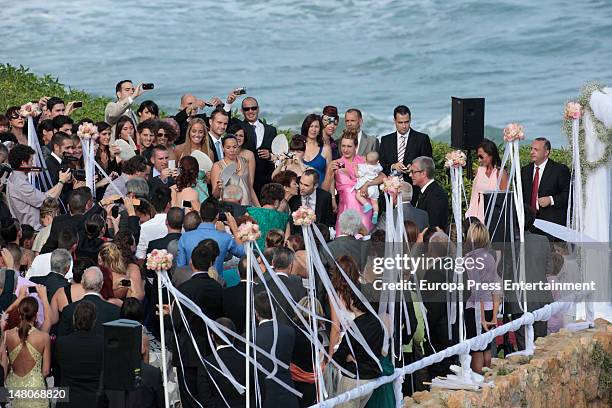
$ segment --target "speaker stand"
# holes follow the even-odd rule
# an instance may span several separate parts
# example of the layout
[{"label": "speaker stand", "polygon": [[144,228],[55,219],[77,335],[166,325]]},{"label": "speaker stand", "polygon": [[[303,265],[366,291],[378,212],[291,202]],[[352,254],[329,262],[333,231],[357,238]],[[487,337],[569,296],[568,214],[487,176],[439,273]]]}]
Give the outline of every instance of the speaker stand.
[{"label": "speaker stand", "polygon": [[467,169],[467,178],[470,180],[472,180],[473,171],[472,168],[471,149],[467,149],[467,155],[466,153],[467,159],[466,165]]}]

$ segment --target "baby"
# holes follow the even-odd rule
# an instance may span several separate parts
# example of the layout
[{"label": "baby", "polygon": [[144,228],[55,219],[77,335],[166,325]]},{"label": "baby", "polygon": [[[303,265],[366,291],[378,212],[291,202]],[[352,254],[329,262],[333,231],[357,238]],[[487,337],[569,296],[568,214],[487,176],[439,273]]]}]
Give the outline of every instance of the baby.
[{"label": "baby", "polygon": [[[358,178],[354,188],[358,190],[368,182],[375,179],[383,169],[379,162],[379,157],[377,151],[373,151],[366,154],[366,164],[358,164],[357,168]],[[372,223],[376,224],[378,220],[379,206],[378,207],[379,190],[378,185],[370,185],[367,190],[368,194],[367,198],[358,193],[356,195],[357,200],[363,205],[363,211],[367,212],[373,209]]]}]

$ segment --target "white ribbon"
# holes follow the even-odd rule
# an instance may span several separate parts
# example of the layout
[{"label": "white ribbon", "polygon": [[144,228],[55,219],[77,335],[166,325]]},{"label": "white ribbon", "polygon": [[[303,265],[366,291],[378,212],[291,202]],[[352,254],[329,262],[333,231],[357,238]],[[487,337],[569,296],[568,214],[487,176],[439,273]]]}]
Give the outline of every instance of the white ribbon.
[{"label": "white ribbon", "polygon": [[83,153],[84,167],[86,178],[85,182],[87,187],[89,187],[92,193],[95,200],[95,180],[94,176],[95,172],[95,161],[94,144],[92,139],[85,138],[81,138],[82,148]]}]

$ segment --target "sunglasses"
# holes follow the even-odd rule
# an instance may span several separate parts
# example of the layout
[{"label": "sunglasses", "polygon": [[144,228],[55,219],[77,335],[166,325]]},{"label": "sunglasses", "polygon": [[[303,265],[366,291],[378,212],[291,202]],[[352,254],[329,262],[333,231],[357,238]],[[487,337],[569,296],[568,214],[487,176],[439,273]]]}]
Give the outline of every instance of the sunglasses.
[{"label": "sunglasses", "polygon": [[18,114],[14,114],[10,116],[10,119],[15,120],[20,118],[20,115]]},{"label": "sunglasses", "polygon": [[247,107],[243,107],[242,110],[246,112],[247,111],[254,111],[258,110],[258,106],[251,106]]},{"label": "sunglasses", "polygon": [[478,159],[484,159],[484,156],[480,155],[478,155]]},{"label": "sunglasses", "polygon": [[425,171],[423,170],[418,170],[414,171],[412,170],[408,170],[408,174],[412,174],[421,173]]}]

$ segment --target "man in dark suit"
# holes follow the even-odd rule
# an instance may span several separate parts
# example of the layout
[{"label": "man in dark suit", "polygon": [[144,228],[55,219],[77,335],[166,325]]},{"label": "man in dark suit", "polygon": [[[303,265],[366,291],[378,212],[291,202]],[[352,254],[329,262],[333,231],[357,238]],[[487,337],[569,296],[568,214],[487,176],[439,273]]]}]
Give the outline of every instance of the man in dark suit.
[{"label": "man in dark suit", "polygon": [[258,118],[259,112],[259,106],[257,100],[252,97],[247,97],[242,102],[242,112],[245,119],[243,123],[245,128],[245,147],[253,152],[255,157],[255,163],[254,190],[257,195],[263,186],[271,181],[271,176],[274,170],[274,165],[271,159],[271,148],[272,142],[277,134],[277,129],[271,125],[265,124]]},{"label": "man in dark suit", "polygon": [[47,290],[47,295],[48,299],[52,299],[57,290],[70,285],[69,281],[65,277],[71,267],[72,259],[72,255],[67,249],[56,249],[51,253],[50,264],[51,271],[45,276],[32,277],[30,280],[34,283],[44,285]]},{"label": "man in dark suit", "polygon": [[[308,206],[315,212],[316,218],[316,223],[325,225],[329,227],[335,225],[335,219],[332,207],[331,194],[323,189],[319,188],[319,177],[317,172],[313,169],[307,169],[300,178],[299,189],[300,194],[292,197],[288,203],[292,213],[302,206]],[[292,223],[292,230],[297,230]]]},{"label": "man in dark suit", "polygon": [[50,157],[46,160],[46,164],[51,180],[51,186],[57,184],[61,165],[64,163],[64,155],[73,155],[73,143],[69,135],[63,132],[56,132],[52,138],[49,145],[52,151]]},{"label": "man in dark suit", "polygon": [[[206,380],[207,373],[193,345],[192,338],[182,321],[178,308],[175,307],[172,313],[172,320],[178,341],[173,338],[173,363],[178,372],[178,383],[183,407],[199,407],[198,402],[204,399],[209,393]],[[221,317],[223,291],[221,285],[209,276],[207,272],[216,258],[219,251],[216,241],[205,239],[196,246],[191,255],[190,264],[193,273],[191,278],[179,286],[178,290],[199,306],[209,318],[214,319]],[[191,332],[202,356],[208,355],[211,350],[204,321],[188,310],[183,309],[190,326]],[[217,246],[216,253],[210,250],[210,246]]]},{"label": "man in dark suit", "polygon": [[[267,294],[262,292],[257,294],[254,299],[255,312],[258,323],[255,334],[255,342],[257,346],[269,352],[271,351],[274,338],[274,329],[272,321],[272,310]],[[297,408],[299,405],[297,396],[293,394],[271,379],[267,379],[261,372],[258,377],[262,391],[262,408]],[[274,357],[286,364],[289,365],[292,359],[295,337],[295,333],[293,327],[280,323],[278,325],[278,334],[275,353]],[[275,378],[283,382],[293,389],[294,387],[289,370],[279,366]],[[258,360],[265,369],[271,372],[273,368],[273,364],[271,360],[264,356],[258,355]]]},{"label": "man in dark suit", "polygon": [[446,232],[448,225],[448,215],[449,210],[448,203],[448,196],[445,190],[434,180],[435,171],[435,167],[432,157],[421,156],[414,159],[411,164],[409,174],[412,180],[412,184],[418,188],[418,192],[412,196],[412,204],[418,209],[425,210],[429,216],[429,227],[438,227]]},{"label": "man in dark suit", "polygon": [[86,300],[78,304],[74,311],[74,333],[57,338],[53,357],[57,362],[57,367],[61,370],[62,376],[58,377],[54,370],[56,386],[70,387],[70,403],[58,403],[57,407],[67,408],[72,407],[77,408],[97,405],[97,397],[103,365],[104,341],[103,336],[92,331],[96,318],[96,308],[93,302]]},{"label": "man in dark suit", "polygon": [[230,184],[223,189],[223,200],[219,204],[224,208],[223,212],[229,212],[236,218],[243,216],[247,210],[247,206],[242,205],[240,204],[243,194],[242,189],[237,185]]},{"label": "man in dark suit", "polygon": [[81,282],[85,293],[82,299],[68,305],[62,310],[59,321],[57,325],[57,336],[59,337],[71,334],[74,330],[73,324],[74,320],[74,313],[77,306],[84,301],[88,301],[94,304],[96,308],[96,320],[92,330],[95,334],[103,334],[103,329],[102,325],[107,322],[119,319],[120,313],[120,308],[112,303],[106,301],[101,297],[100,293],[103,283],[103,275],[101,271],[98,267],[89,267],[83,274]]},{"label": "man in dark suit", "polygon": [[244,333],[245,331],[246,310],[247,270],[247,259],[246,256],[241,258],[238,264],[238,269],[240,277],[240,282],[234,286],[223,289],[223,316],[230,318],[236,328],[237,333]]},{"label": "man in dark suit", "polygon": [[[246,406],[246,393],[241,395],[227,378],[218,372],[219,364],[214,354],[211,354],[205,359],[209,365],[207,381],[209,381],[208,387],[211,391],[209,398],[202,401],[204,406],[214,408],[221,408],[229,406],[238,408]],[[213,332],[212,335],[219,358],[225,365],[235,380],[244,385],[246,382],[246,372],[245,357],[238,353],[232,346],[224,341]],[[223,317],[216,320],[216,322],[235,332],[238,330],[229,318]],[[254,402],[255,388],[253,385],[250,390],[251,406],[255,406]],[[253,367],[251,364],[249,375],[251,379],[250,383],[254,385],[254,374]],[[228,339],[233,343],[233,338],[227,334]]]},{"label": "man in dark suit", "polygon": [[222,143],[222,139],[226,132],[229,120],[229,114],[222,107],[218,107],[211,113],[210,118],[208,134],[208,138],[209,148],[214,157],[210,158],[215,162],[220,160],[224,157]]},{"label": "man in dark suit", "polygon": [[148,180],[150,189],[151,192],[161,186],[170,187],[175,184],[175,179],[173,178],[173,174],[178,174],[177,170],[172,170],[168,168],[169,158],[169,153],[167,148],[162,145],[158,145],[153,148],[150,159],[151,163],[151,173]]},{"label": "man in dark suit", "polygon": [[[370,240],[364,240],[356,239],[355,235],[359,233],[362,228],[361,216],[360,213],[353,209],[346,209],[339,217],[339,227],[343,234],[338,236],[328,244],[329,249],[335,260],[342,255],[348,255],[352,257],[358,265],[360,271],[363,272],[365,267],[370,246]],[[333,260],[328,260],[330,265],[333,265]],[[326,256],[328,256],[326,252],[322,253]]]},{"label": "man in dark suit", "polygon": [[127,392],[106,390],[101,398],[97,408],[163,408],[165,405],[162,373],[160,369],[142,361],[141,362],[140,372],[141,378],[141,384],[135,389]]},{"label": "man in dark suit", "polygon": [[380,159],[380,163],[383,168],[383,172],[388,176],[393,171],[402,173],[405,181],[411,182],[408,172],[410,163],[416,158],[420,156],[432,157],[432,146],[428,135],[414,130],[410,128],[411,116],[411,112],[407,106],[401,105],[394,108],[394,119],[396,131],[382,137],[379,150]]},{"label": "man in dark suit", "polygon": [[[521,169],[522,186],[524,203],[537,210],[536,218],[548,221],[565,226],[566,222],[571,175],[568,167],[549,158],[551,147],[550,142],[544,138],[536,138],[531,145],[531,163]],[[532,232],[540,231],[536,229]]]},{"label": "man in dark suit", "polygon": [[[272,260],[272,265],[273,271],[269,272],[275,274],[289,293],[294,302],[298,302],[307,295],[307,291],[303,285],[301,277],[291,274],[295,253],[289,248],[283,247],[275,248]],[[290,321],[295,317],[294,311],[290,304],[289,300],[283,295],[280,288],[272,279],[269,275],[266,278],[266,282],[273,297],[277,321],[290,325]],[[267,291],[263,283],[258,285],[255,291],[262,292]]]}]

